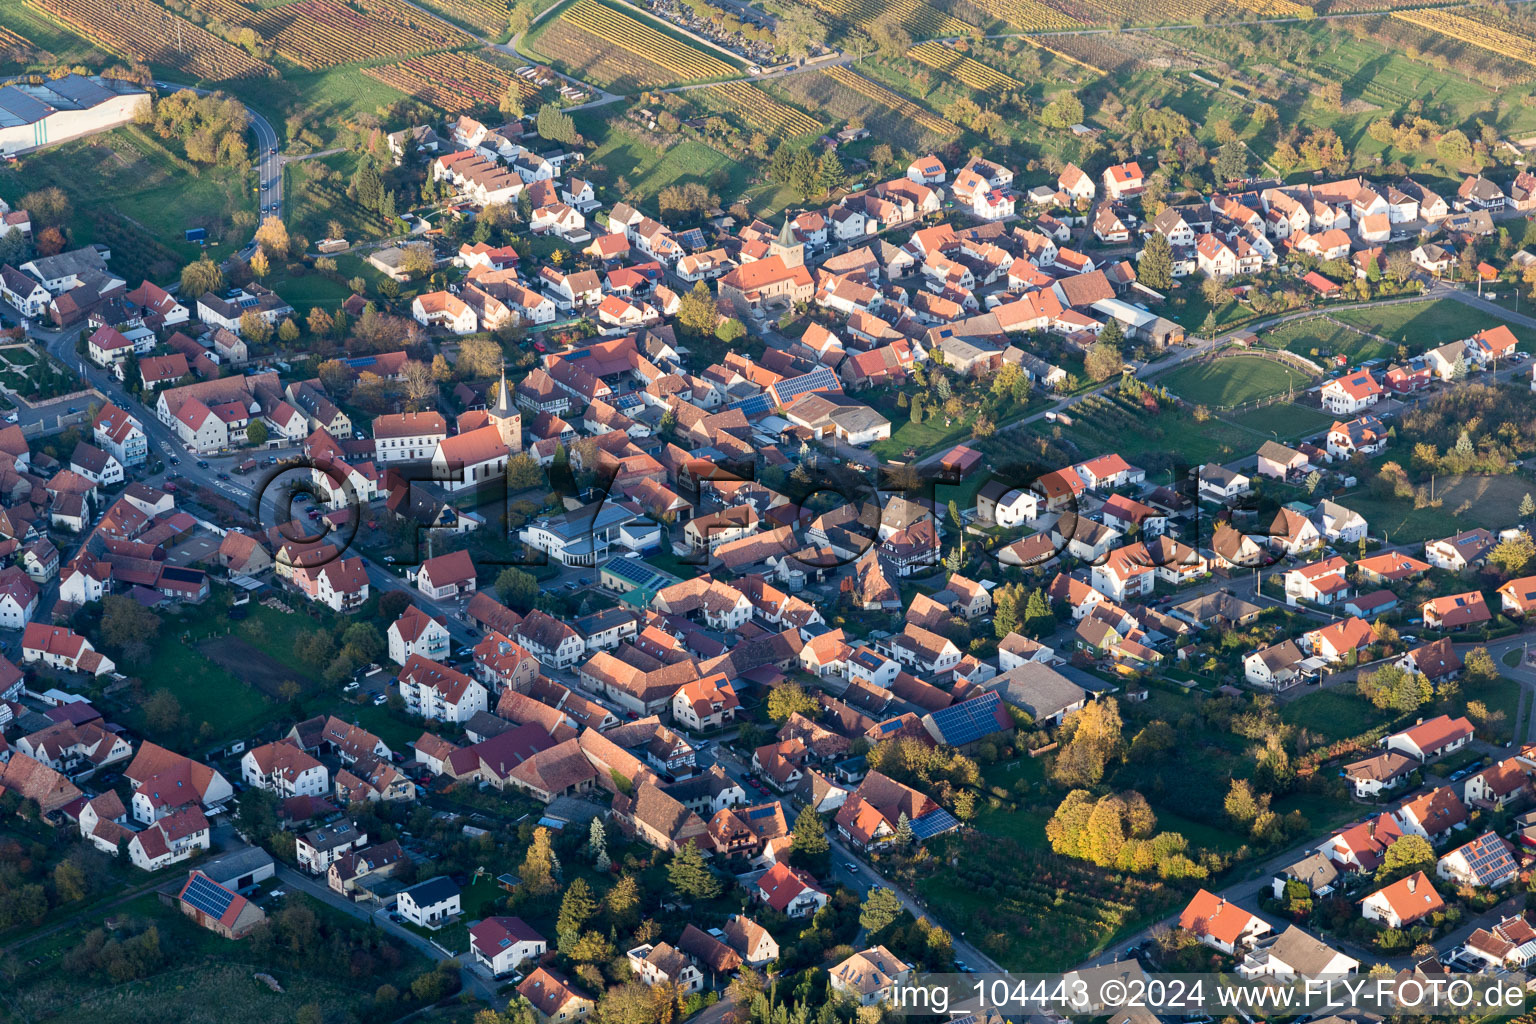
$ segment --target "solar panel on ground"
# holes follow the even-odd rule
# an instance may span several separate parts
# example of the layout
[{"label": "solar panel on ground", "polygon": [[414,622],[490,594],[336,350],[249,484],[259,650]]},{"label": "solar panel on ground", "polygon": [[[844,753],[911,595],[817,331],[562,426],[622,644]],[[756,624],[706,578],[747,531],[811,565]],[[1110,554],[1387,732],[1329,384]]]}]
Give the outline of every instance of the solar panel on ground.
[{"label": "solar panel on ground", "polygon": [[960,823],[953,815],[942,809],[936,809],[910,822],[914,837],[919,840],[925,840],[958,828]]},{"label": "solar panel on ground", "polygon": [[214,918],[222,918],[235,897],[234,893],[218,885],[201,873],[192,877],[182,895],[182,900],[196,909]]}]

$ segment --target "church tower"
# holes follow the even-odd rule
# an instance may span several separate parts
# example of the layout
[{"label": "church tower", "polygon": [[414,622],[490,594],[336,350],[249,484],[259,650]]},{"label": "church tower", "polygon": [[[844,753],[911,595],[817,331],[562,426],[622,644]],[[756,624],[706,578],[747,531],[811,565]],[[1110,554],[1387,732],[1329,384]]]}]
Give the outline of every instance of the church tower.
[{"label": "church tower", "polygon": [[505,367],[503,362],[496,403],[488,411],[489,422],[496,427],[503,441],[514,454],[522,452],[521,431],[521,416],[514,406],[505,374]]},{"label": "church tower", "polygon": [[799,240],[792,226],[791,220],[787,214],[784,223],[776,239],[770,245],[769,256],[780,256],[786,267],[804,266],[804,243]]}]

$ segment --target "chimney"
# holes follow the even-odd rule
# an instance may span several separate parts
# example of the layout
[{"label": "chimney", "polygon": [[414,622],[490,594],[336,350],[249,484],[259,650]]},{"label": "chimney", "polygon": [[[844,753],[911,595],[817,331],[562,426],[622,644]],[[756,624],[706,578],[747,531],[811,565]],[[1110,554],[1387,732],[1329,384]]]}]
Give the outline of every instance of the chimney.
[{"label": "chimney", "polygon": [[1407,887],[1410,894],[1415,893],[1417,884],[1417,875],[1407,877]]}]

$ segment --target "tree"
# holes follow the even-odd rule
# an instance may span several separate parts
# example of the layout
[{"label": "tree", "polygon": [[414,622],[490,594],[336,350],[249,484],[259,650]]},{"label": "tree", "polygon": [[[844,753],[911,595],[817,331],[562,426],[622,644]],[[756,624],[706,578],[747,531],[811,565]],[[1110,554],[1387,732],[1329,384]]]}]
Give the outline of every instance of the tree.
[{"label": "tree", "polygon": [[883,887],[875,887],[870,889],[860,907],[860,925],[871,935],[878,933],[899,918],[903,911],[902,903],[893,890]]},{"label": "tree", "polygon": [[722,884],[705,863],[702,853],[695,843],[685,843],[673,856],[668,866],[668,878],[674,892],[680,896],[708,900],[718,896],[722,890]]},{"label": "tree", "polygon": [[404,395],[408,407],[414,411],[433,405],[438,392],[438,386],[429,365],[418,360],[408,360],[402,367]]},{"label": "tree", "polygon": [[254,276],[258,279],[265,279],[270,271],[270,262],[264,250],[258,249],[251,258],[249,265]]},{"label": "tree", "polygon": [[694,287],[681,298],[676,316],[677,321],[686,331],[698,336],[706,335],[714,331],[719,317],[718,307],[714,296],[705,282],[701,280],[695,283]]},{"label": "tree", "polygon": [[255,240],[264,252],[277,259],[285,259],[289,254],[291,242],[286,226],[279,217],[270,215],[265,218],[255,234]]},{"label": "tree", "polygon": [[1089,788],[1100,781],[1109,762],[1120,755],[1122,743],[1122,724],[1116,700],[1110,698],[1091,703],[1067,716],[1062,727],[1063,745],[1058,755],[1053,775],[1058,781],[1075,788]]},{"label": "tree", "polygon": [[269,437],[268,429],[262,420],[256,419],[250,421],[247,428],[247,439],[252,446],[259,447],[265,445]]},{"label": "tree", "polygon": [[298,326],[291,318],[285,318],[278,326],[277,335],[280,341],[287,345],[291,345],[299,339],[300,333]]},{"label": "tree", "polygon": [[892,840],[900,847],[908,847],[916,840],[909,817],[903,810],[898,817],[897,826]]},{"label": "tree", "polygon": [[239,334],[242,339],[253,345],[261,345],[270,340],[273,332],[271,326],[264,317],[252,310],[247,310],[241,314],[239,322]]},{"label": "tree", "polygon": [[536,128],[540,137],[566,145],[576,144],[581,138],[573,118],[552,103],[545,103],[538,112],[536,120]]},{"label": "tree", "polygon": [[794,827],[791,850],[808,858],[818,858],[829,852],[830,845],[826,837],[824,825],[820,816],[812,805],[807,804],[797,815]]},{"label": "tree", "polygon": [[536,896],[546,895],[557,891],[559,867],[558,860],[552,848],[549,828],[539,827],[534,830],[532,841],[518,873],[527,891]]},{"label": "tree", "polygon": [[517,611],[524,612],[531,610],[539,594],[539,585],[536,577],[517,567],[508,567],[499,574],[495,583],[495,588],[502,602]]},{"label": "tree", "polygon": [[1049,128],[1065,129],[1082,122],[1084,115],[1084,109],[1081,102],[1073,92],[1064,92],[1059,94],[1041,110],[1039,118],[1041,124]]},{"label": "tree", "polygon": [[1394,841],[1386,850],[1383,861],[1376,873],[1375,881],[1377,885],[1384,885],[1420,870],[1432,868],[1438,859],[1428,839],[1411,833]]},{"label": "tree", "polygon": [[1123,366],[1123,357],[1118,347],[1109,343],[1097,342],[1090,346],[1085,357],[1084,370],[1093,381],[1102,382],[1121,373]]},{"label": "tree", "polygon": [[1037,637],[1054,628],[1055,618],[1043,590],[1037,588],[1030,594],[1024,613],[1024,626],[1026,630]]},{"label": "tree", "polygon": [[1147,238],[1137,268],[1137,276],[1140,283],[1154,290],[1163,291],[1172,286],[1172,253],[1171,246],[1166,237],[1158,231],[1153,231]]},{"label": "tree", "polygon": [[637,880],[631,875],[626,874],[620,877],[604,898],[604,902],[607,914],[617,924],[628,924],[640,903],[641,894]]},{"label": "tree", "polygon": [[1247,780],[1233,779],[1224,803],[1224,808],[1229,819],[1237,826],[1246,827],[1252,824],[1260,812],[1261,808],[1253,793]]},{"label": "tree", "polygon": [[1396,664],[1386,664],[1368,674],[1359,675],[1358,684],[1361,693],[1379,709],[1406,712],[1415,710],[1433,698],[1432,686],[1425,676],[1407,670]]},{"label": "tree", "polygon": [[53,872],[53,880],[59,899],[63,902],[73,902],[85,898],[89,891],[89,887],[85,872],[74,860],[64,860],[57,864]]},{"label": "tree", "polygon": [[334,328],[334,319],[322,307],[316,306],[311,309],[306,320],[307,329],[313,337],[324,337],[330,335]]},{"label": "tree", "polygon": [[1528,533],[1522,531],[1497,544],[1489,553],[1489,560],[1499,567],[1505,574],[1512,576],[1521,576],[1526,567],[1536,560],[1536,544]]},{"label": "tree", "polygon": [[183,299],[195,302],[197,298],[209,293],[222,290],[224,283],[222,271],[216,263],[205,256],[194,263],[190,264],[182,270],[180,292]]},{"label": "tree", "polygon": [[517,81],[513,80],[509,84],[500,101],[499,108],[501,113],[512,119],[521,119],[525,112],[524,98]]},{"label": "tree", "polygon": [[160,624],[160,617],[127,595],[107,595],[102,602],[101,638],[106,644],[120,652],[126,661],[137,663],[145,659],[158,632]]},{"label": "tree", "polygon": [[597,903],[585,878],[577,877],[567,887],[563,897],[556,927],[559,952],[568,956],[580,936],[583,927],[596,911]]},{"label": "tree", "polygon": [[1016,630],[1018,623],[1017,610],[1018,590],[1014,587],[1006,585],[998,589],[994,603],[994,633],[998,640],[1005,638]]},{"label": "tree", "polygon": [[1485,647],[1478,647],[1468,652],[1463,659],[1465,674],[1468,681],[1477,684],[1483,684],[1491,682],[1498,678],[1499,672],[1491,656]]},{"label": "tree", "polygon": [[818,712],[820,703],[795,682],[773,688],[768,697],[767,706],[769,717],[775,722],[781,724],[796,712],[809,715]]},{"label": "tree", "polygon": [[181,728],[184,723],[184,716],[181,704],[175,695],[167,689],[157,689],[146,698],[143,704],[145,719],[150,728],[161,734],[174,732]]}]

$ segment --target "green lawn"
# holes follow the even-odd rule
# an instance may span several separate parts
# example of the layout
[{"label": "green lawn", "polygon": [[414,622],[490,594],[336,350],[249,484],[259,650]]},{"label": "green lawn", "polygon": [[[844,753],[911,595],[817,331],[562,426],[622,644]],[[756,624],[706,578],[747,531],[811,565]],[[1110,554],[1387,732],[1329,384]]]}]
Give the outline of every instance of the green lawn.
[{"label": "green lawn", "polygon": [[1282,402],[1223,417],[1227,422],[1243,426],[1265,435],[1273,434],[1281,441],[1294,440],[1315,434],[1328,428],[1336,417],[1316,409]]},{"label": "green lawn", "polygon": [[1517,721],[1521,696],[1521,685],[1514,680],[1502,677],[1490,683],[1477,685],[1464,684],[1460,694],[1463,713],[1466,704],[1475,701],[1483,702],[1495,722],[1490,729],[1480,729],[1480,737],[1485,732],[1491,733],[1490,739],[1500,743],[1506,743],[1516,736],[1525,734],[1516,732]]},{"label": "green lawn", "polygon": [[1319,690],[1301,697],[1285,705],[1281,711],[1282,720],[1290,725],[1305,728],[1310,732],[1332,741],[1358,735],[1384,722],[1385,716],[1355,692],[1353,685],[1345,684]]},{"label": "green lawn", "polygon": [[[1330,315],[1343,322],[1386,337],[1393,342],[1406,345],[1414,352],[1438,346],[1443,343],[1468,337],[1479,331],[1506,323],[1502,319],[1452,300],[1444,299],[1337,310]],[[1511,325],[1512,332],[1525,343],[1536,341],[1536,333],[1527,328]]]},{"label": "green lawn", "polygon": [[1308,387],[1312,381],[1308,375],[1299,370],[1257,355],[1235,355],[1220,359],[1181,366],[1162,376],[1161,382],[1176,394],[1190,402],[1220,408],[1226,408]]}]

